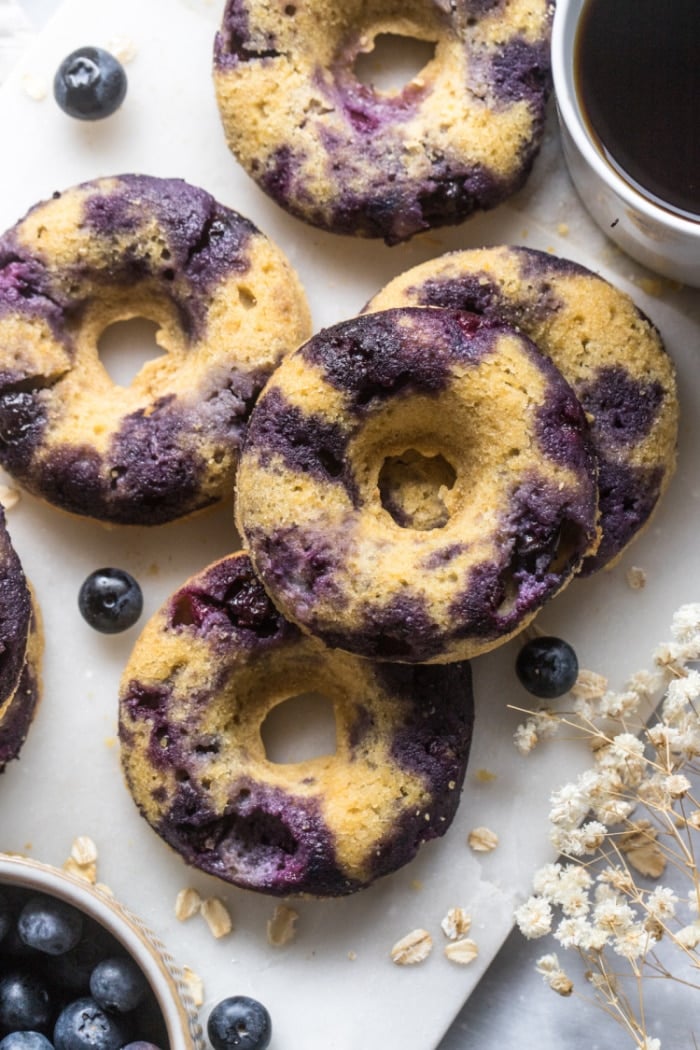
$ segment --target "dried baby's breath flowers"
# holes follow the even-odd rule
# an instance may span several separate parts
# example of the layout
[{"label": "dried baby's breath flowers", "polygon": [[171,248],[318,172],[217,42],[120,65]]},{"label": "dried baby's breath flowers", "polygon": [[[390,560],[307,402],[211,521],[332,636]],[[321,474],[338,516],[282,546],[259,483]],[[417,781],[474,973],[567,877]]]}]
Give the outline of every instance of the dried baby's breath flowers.
[{"label": "dried baby's breath flowers", "polygon": [[[700,672],[693,665],[700,661],[700,605],[684,605],[674,614],[669,640],[658,645],[653,655],[653,669],[635,673],[620,692],[611,690],[605,677],[584,671],[569,695],[571,709],[565,712],[528,712],[526,721],[515,734],[515,745],[523,754],[561,729],[584,736],[591,748],[593,766],[551,794],[551,839],[561,856],[559,862],[545,865],[534,876],[533,895],[516,910],[516,923],[527,939],[551,935],[561,948],[575,950],[583,963],[584,977],[599,1004],[620,1023],[638,1050],[661,1050],[661,1040],[648,1036],[648,1017],[644,993],[647,980],[660,977],[677,981],[693,992],[700,990],[700,879],[697,863],[700,823]],[[564,997],[574,993],[574,983],[561,967],[556,953],[540,957],[536,968],[550,987]],[[672,886],[651,881],[673,876]]]}]

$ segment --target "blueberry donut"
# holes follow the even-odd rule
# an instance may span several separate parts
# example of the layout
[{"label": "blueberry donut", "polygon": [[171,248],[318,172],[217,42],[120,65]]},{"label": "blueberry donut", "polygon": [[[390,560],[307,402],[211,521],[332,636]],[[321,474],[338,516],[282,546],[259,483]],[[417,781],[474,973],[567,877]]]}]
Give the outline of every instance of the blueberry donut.
[{"label": "blueberry donut", "polygon": [[[147,624],[124,672],[120,695],[120,743],[125,779],[144,818],[190,865],[242,887],[275,895],[341,896],[359,890],[410,861],[422,843],[445,833],[455,814],[466,770],[473,722],[471,675],[468,663],[435,668],[380,665],[327,649],[286,621],[269,600],[244,553],[237,553],[209,566],[179,589]],[[315,690],[334,704],[337,740],[336,752],[299,762],[281,763],[268,760],[260,730],[268,713],[287,698]]]},{"label": "blueberry donut", "polygon": [[[31,493],[65,510],[110,523],[148,525],[169,521],[210,505],[231,492],[242,432],[256,395],[283,355],[310,334],[308,308],[297,278],[279,250],[245,218],[217,203],[209,194],[180,180],[126,175],[84,183],[36,206],[0,239],[0,463]],[[159,325],[157,340],[166,353],[145,364],[128,387],[115,385],[99,359],[98,338],[111,323],[145,316]]]},{"label": "blueberry donut", "polygon": [[4,512],[0,509],[0,773],[7,763],[18,756],[27,734],[39,699],[39,667],[42,650],[42,636],[38,609],[6,527]]},{"label": "blueberry donut", "polygon": [[237,481],[237,521],[253,562],[270,596],[286,617],[328,644],[366,657],[412,663],[469,659],[516,634],[571,577],[597,543],[595,466],[582,409],[559,373],[528,339],[509,327],[458,311],[405,308],[362,316],[322,331],[284,361],[268,383],[251,416]]},{"label": "blueberry donut", "polygon": [[[338,233],[381,238],[392,245],[427,229],[463,222],[475,209],[491,209],[523,185],[540,144],[550,83],[549,44],[553,3],[549,0],[432,0],[347,0],[341,5],[328,0],[228,0],[214,48],[214,83],[227,143],[240,163],[265,192],[290,213],[314,225]],[[377,38],[390,35],[433,43],[435,56],[403,89],[384,91],[362,83],[353,70],[358,57],[373,50]]]},{"label": "blueberry donut", "polygon": [[598,466],[601,543],[596,553],[585,559],[580,573],[587,576],[606,566],[612,566],[649,518],[675,471],[678,424],[678,405],[674,367],[654,326],[625,294],[580,264],[532,249],[500,246],[484,249],[453,252],[413,268],[394,279],[369,303],[368,310],[382,310],[390,307],[427,306],[466,310],[513,325],[532,339],[566,377],[589,418]]}]

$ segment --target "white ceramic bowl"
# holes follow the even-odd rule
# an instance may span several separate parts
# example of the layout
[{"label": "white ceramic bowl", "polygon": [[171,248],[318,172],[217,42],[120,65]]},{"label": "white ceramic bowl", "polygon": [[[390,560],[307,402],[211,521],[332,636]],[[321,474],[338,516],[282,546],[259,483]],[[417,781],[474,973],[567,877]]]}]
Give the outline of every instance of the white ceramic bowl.
[{"label": "white ceramic bowl", "polygon": [[162,1050],[203,1050],[202,1033],[195,1006],[192,1002],[178,966],[164,947],[136,916],[102,889],[59,869],[32,860],[0,853],[0,885],[10,885],[53,896],[75,907],[97,922],[116,939],[139,966],[149,982],[163,1017],[168,1037],[168,1046]]},{"label": "white ceramic bowl", "polygon": [[556,0],[552,40],[552,71],[564,153],[572,179],[585,205],[601,229],[629,255],[656,272],[686,284],[700,287],[700,223],[681,217],[663,209],[641,195],[608,164],[587,129],[576,93],[574,77],[574,46],[579,18],[586,0]]}]

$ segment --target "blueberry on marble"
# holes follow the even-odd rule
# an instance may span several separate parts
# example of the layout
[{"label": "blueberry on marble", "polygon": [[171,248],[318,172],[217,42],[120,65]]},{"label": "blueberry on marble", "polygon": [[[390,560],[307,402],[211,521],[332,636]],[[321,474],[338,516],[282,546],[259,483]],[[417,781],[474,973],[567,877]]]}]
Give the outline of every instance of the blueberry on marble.
[{"label": "blueberry on marble", "polygon": [[46,1036],[38,1032],[29,1030],[12,1032],[5,1036],[0,1042],[0,1050],[53,1050],[53,1045]]},{"label": "blueberry on marble", "polygon": [[5,973],[0,979],[0,1035],[4,1036],[16,1031],[46,1031],[51,1022],[53,1007],[49,990],[43,980],[28,970],[16,969]]},{"label": "blueberry on marble", "polygon": [[109,1013],[102,1008],[90,997],[83,997],[72,1002],[61,1011],[54,1026],[53,1039],[56,1050],[118,1050],[127,1042],[128,1038],[123,1018]]},{"label": "blueberry on marble", "polygon": [[80,589],[78,600],[79,609],[83,617],[90,626],[103,633],[118,633],[127,629],[134,625],[141,614],[143,606],[143,598],[140,586],[133,576],[124,570],[109,567],[97,570],[90,574],[83,583]]},{"label": "blueberry on marble", "polygon": [[49,955],[58,956],[73,949],[79,943],[83,929],[83,917],[79,911],[63,901],[44,895],[38,895],[30,898],[24,905],[19,915],[17,925],[20,938],[28,946]]},{"label": "blueberry on marble", "polygon": [[60,108],[68,115],[77,119],[91,121],[102,119],[111,115],[120,107],[126,95],[127,79],[123,66],[113,55],[99,47],[81,47],[67,56],[57,70],[54,80],[54,96]]},{"label": "blueberry on marble", "polygon": [[135,1009],[145,998],[148,988],[146,980],[142,972],[133,960],[125,956],[103,959],[94,969],[90,978],[90,993],[99,1006],[111,1012],[126,1013]]},{"label": "blueberry on marble", "polygon": [[220,1001],[212,1010],[207,1021],[207,1035],[214,1050],[265,1050],[269,1045],[272,1033],[270,1016],[267,1010],[258,1000],[245,996],[233,996]]},{"label": "blueberry on marble", "polygon": [[516,658],[516,673],[521,683],[527,691],[540,698],[551,699],[561,696],[570,690],[575,683],[578,675],[578,661],[574,649],[565,641],[556,637],[545,636],[532,639],[523,645]]}]

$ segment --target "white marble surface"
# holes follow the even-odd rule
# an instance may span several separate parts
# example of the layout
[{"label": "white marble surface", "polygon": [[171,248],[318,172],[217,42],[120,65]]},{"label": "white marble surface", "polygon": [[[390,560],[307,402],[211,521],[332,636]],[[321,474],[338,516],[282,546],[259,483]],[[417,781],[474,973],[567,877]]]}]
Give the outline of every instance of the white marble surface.
[{"label": "white marble surface", "polygon": [[[504,1047],[522,1047],[527,1050],[617,1050],[625,1044],[618,1029],[598,1010],[578,1000],[562,1000],[547,989],[534,971],[534,961],[545,949],[542,942],[527,943],[516,931],[508,939],[473,992],[448,1033],[440,1044],[440,1050],[500,1050]],[[678,997],[668,986],[661,992],[659,1005],[649,1025],[650,1033],[661,1037],[665,1049],[684,1050],[693,1046],[689,1026],[692,1022],[692,1007],[687,995]],[[572,195],[568,204],[563,200],[558,212],[561,221],[573,220],[569,253],[576,255],[576,234],[580,231],[585,238],[596,238]],[[22,0],[21,7],[32,25],[39,29],[57,5],[59,0]],[[15,0],[0,0],[0,26],[12,24],[17,42],[26,40],[26,30],[14,13],[9,15]],[[696,323],[700,312],[700,298],[691,293],[687,303]],[[556,143],[549,142],[546,164],[558,163]],[[306,1050],[302,1035],[297,1044],[289,1044],[295,1050]],[[540,197],[532,200],[535,210],[542,205]],[[430,1016],[432,1003],[426,1000],[425,1011]],[[629,268],[636,278],[641,273],[637,268]],[[0,28],[0,44],[7,43]],[[690,596],[683,595],[681,600],[690,600]]]}]

